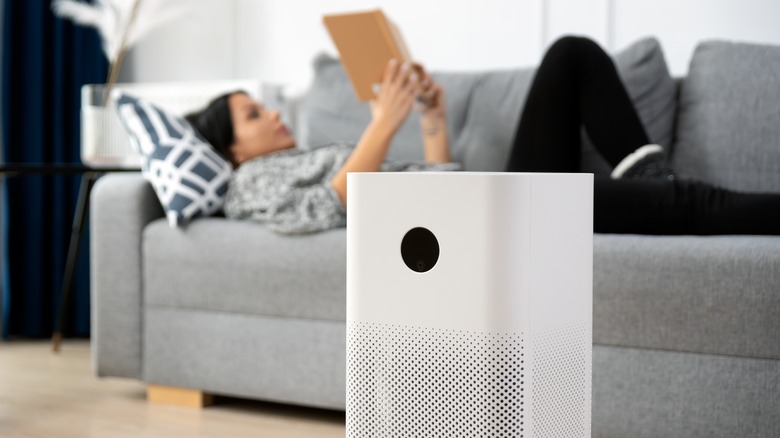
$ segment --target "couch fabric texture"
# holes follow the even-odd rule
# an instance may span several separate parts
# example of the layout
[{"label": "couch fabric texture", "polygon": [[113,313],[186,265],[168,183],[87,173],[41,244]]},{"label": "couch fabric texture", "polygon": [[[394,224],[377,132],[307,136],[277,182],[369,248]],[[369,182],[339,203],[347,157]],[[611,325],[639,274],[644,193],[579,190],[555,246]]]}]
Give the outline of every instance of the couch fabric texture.
[{"label": "couch fabric texture", "polygon": [[678,142],[673,164],[683,175],[707,181],[737,190],[780,192],[780,148],[778,144],[778,124],[780,113],[780,47],[764,46],[732,42],[710,41],[697,46],[691,62],[687,80],[683,82],[680,93],[679,118],[677,133]]},{"label": "couch fabric texture", "polygon": [[[137,175],[108,175],[97,182],[92,198],[93,351],[97,375],[129,377],[152,383],[201,389],[208,392],[335,409],[345,407],[345,232],[342,228],[305,236],[281,236],[256,223],[200,218],[183,230],[169,228],[150,185]],[[681,236],[595,235],[594,240],[593,437],[780,436],[780,236]],[[778,48],[717,42],[702,43],[693,56],[690,76],[677,80],[670,77],[658,42],[647,38],[616,54],[616,63],[652,140],[664,146],[684,173],[731,187],[780,191],[780,124],[768,122],[780,112],[780,97],[771,102],[760,96],[777,93]],[[435,74],[446,88],[454,157],[468,170],[502,170],[533,69],[492,72]],[[315,62],[316,75],[311,90],[299,101],[282,102],[303,144],[317,145],[334,141],[356,141],[369,118],[368,108],[356,101],[340,64],[323,56]],[[422,149],[416,119],[406,122],[391,148],[390,159],[420,159]],[[718,98],[726,87],[721,71],[745,79],[726,105]],[[584,146],[582,167],[604,173],[604,162]],[[723,133],[728,126],[745,128],[730,137]]]}]

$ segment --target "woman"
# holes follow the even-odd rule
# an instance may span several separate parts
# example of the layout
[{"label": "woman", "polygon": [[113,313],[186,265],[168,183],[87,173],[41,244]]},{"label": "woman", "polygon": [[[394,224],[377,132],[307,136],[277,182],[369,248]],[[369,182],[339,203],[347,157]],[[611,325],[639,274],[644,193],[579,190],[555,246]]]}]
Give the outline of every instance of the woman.
[{"label": "woman", "polygon": [[[227,217],[257,220],[282,233],[305,233],[344,226],[346,222],[346,176],[348,172],[442,170],[457,170],[461,166],[451,163],[444,110],[445,104],[442,88],[427,77],[421,80],[410,66],[391,62],[387,66],[383,83],[376,99],[371,102],[372,119],[356,146],[345,144],[335,144],[308,151],[295,149],[295,141],[281,121],[278,112],[270,110],[241,92],[228,93],[215,99],[203,111],[187,116],[187,120],[227,159],[237,168],[232,177],[225,207]],[[420,91],[437,105],[423,108],[421,122],[423,127],[426,163],[383,162],[393,136],[410,112]]]},{"label": "woman", "polygon": [[[780,234],[780,195],[739,193],[676,177],[667,167],[661,147],[650,142],[612,62],[596,43],[583,38],[567,37],[556,42],[546,54],[536,74],[521,115],[506,171],[513,172],[579,172],[581,126],[585,128],[598,151],[615,168],[610,178],[597,177],[594,183],[594,231],[609,233],[668,234]],[[229,93],[214,100],[207,108],[186,118],[219,152],[236,166],[225,206],[227,217],[258,220],[283,233],[304,233],[345,226],[346,176],[348,172],[432,170],[457,170],[459,166],[451,162],[443,88],[422,71],[390,61],[377,96],[371,103],[372,119],[356,146],[337,144],[306,151],[296,149],[294,140],[279,118],[279,113],[265,108],[241,92]],[[421,108],[425,163],[390,163],[384,161],[393,136],[410,113],[418,98],[430,103]]]}]

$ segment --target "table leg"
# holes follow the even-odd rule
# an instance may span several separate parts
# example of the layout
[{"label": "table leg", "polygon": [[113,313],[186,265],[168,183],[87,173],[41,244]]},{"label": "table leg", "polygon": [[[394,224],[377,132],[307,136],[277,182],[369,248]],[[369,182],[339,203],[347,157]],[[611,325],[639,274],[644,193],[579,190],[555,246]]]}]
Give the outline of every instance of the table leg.
[{"label": "table leg", "polygon": [[88,171],[83,174],[81,181],[77,204],[73,222],[72,230],[66,264],[65,272],[63,280],[57,319],[54,332],[52,336],[52,350],[58,353],[66,320],[73,283],[76,265],[84,222],[87,215],[90,194],[92,186],[97,176],[95,172]]}]

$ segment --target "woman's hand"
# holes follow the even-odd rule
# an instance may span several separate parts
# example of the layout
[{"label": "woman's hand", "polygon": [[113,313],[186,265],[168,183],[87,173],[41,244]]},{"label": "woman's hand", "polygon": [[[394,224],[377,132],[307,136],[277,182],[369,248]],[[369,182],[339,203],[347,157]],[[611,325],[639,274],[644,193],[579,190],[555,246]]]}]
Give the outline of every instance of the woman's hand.
[{"label": "woman's hand", "polygon": [[434,81],[432,77],[422,70],[423,76],[421,79],[418,100],[418,107],[422,115],[423,119],[442,120],[446,118],[446,103],[444,90],[441,84]]},{"label": "woman's hand", "polygon": [[372,123],[379,125],[388,130],[393,135],[405,120],[412,109],[419,87],[419,76],[409,63],[400,64],[394,59],[387,64],[383,77],[383,81],[375,99],[371,100]]},{"label": "woman's hand", "polygon": [[390,61],[386,67],[381,88],[377,93],[376,98],[371,101],[372,120],[367,127],[352,153],[331,181],[331,185],[338,196],[343,205],[347,204],[346,180],[348,172],[374,172],[379,171],[388,151],[393,137],[412,109],[419,86],[418,77],[413,71],[410,64],[398,65],[397,61]]}]

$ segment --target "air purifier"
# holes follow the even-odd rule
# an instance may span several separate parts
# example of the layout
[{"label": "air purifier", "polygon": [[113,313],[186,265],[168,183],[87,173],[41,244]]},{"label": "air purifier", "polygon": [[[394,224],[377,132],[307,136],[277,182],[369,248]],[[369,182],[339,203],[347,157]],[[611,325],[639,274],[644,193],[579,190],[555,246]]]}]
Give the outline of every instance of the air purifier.
[{"label": "air purifier", "polygon": [[590,437],[591,417],[593,176],[587,174],[483,173],[457,172],[409,172],[405,173],[353,173],[348,175],[347,278],[347,437],[487,436],[494,437]]}]

